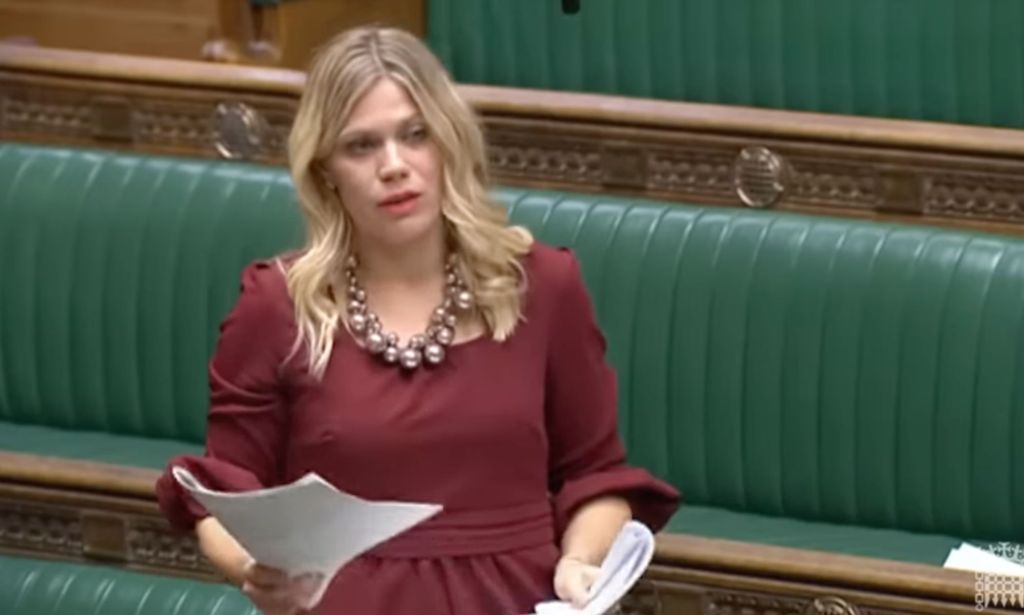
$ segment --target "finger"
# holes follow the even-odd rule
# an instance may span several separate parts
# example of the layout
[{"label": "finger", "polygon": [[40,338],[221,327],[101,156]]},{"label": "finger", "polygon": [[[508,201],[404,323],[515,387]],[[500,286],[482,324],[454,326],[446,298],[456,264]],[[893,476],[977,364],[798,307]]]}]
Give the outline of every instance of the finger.
[{"label": "finger", "polygon": [[581,571],[575,569],[572,574],[566,579],[566,594],[565,598],[576,608],[581,608],[586,605],[588,598],[588,591],[589,587]]},{"label": "finger", "polygon": [[258,598],[262,600],[288,600],[292,594],[289,585],[269,586],[258,586],[247,581],[242,584],[242,591],[253,598]]},{"label": "finger", "polygon": [[289,580],[287,575],[283,571],[256,563],[252,562],[245,568],[245,580],[255,586],[267,588],[287,585]]},{"label": "finger", "polygon": [[322,574],[311,573],[299,576],[293,579],[291,585],[292,593],[297,603],[304,606],[308,604],[324,579]]},{"label": "finger", "polygon": [[578,608],[583,608],[589,601],[590,597],[590,590],[601,572],[598,567],[586,565],[578,568],[575,576],[577,583],[573,590],[572,604]]},{"label": "finger", "polygon": [[264,615],[289,615],[297,610],[293,597],[286,591],[267,591],[246,583],[242,588],[243,592]]},{"label": "finger", "polygon": [[600,575],[601,569],[595,566],[587,566],[582,569],[581,573],[584,579],[584,582],[588,591],[589,591]]}]

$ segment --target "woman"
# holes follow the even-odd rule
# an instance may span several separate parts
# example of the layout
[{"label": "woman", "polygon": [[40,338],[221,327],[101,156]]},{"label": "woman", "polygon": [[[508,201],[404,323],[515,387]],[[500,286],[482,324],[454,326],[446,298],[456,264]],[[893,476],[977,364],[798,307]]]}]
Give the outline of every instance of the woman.
[{"label": "woman", "polygon": [[[289,140],[291,171],[308,227],[308,243],[300,253],[247,267],[238,303],[224,322],[210,369],[211,396],[206,455],[173,459],[211,488],[239,491],[290,482],[311,471],[363,499],[441,503],[443,513],[351,562],[332,581],[316,613],[518,614],[555,595],[582,604],[601,560],[623,524],[633,516],[658,530],[677,507],[677,492],[641,470],[627,467],[617,432],[615,383],[576,260],[569,252],[537,244],[525,229],[508,226],[502,209],[488,201],[482,132],[438,61],[414,36],[392,29],[364,28],[345,32],[325,47],[313,62]],[[255,562],[166,472],[157,485],[161,508],[175,526],[196,529],[203,552],[268,615],[295,612],[309,587]]]}]

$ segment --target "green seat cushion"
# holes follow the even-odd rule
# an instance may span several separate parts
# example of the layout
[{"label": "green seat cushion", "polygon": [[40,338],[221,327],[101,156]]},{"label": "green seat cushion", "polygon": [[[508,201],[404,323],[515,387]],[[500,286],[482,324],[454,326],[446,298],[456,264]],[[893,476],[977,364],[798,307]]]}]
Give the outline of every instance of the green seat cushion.
[{"label": "green seat cushion", "polygon": [[87,614],[110,615],[259,615],[259,611],[236,589],[227,585],[130,572],[99,565],[79,564],[0,556],[0,610],[6,615],[82,615]]},{"label": "green seat cushion", "polygon": [[934,534],[921,534],[889,529],[882,529],[809,521],[739,512],[713,507],[684,505],[665,528],[667,532],[793,548],[805,549],[941,566],[950,550],[962,544],[960,539]]},{"label": "green seat cushion", "polygon": [[87,431],[73,431],[50,427],[0,422],[0,450],[8,452],[55,456],[98,462],[156,469],[163,469],[168,460],[177,454],[202,453],[202,446],[187,442]]}]

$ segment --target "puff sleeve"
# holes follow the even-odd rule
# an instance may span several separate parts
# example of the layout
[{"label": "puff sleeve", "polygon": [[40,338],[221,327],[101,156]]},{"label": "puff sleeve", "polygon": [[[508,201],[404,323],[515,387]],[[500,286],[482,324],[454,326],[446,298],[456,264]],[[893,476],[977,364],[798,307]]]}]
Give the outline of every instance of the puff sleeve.
[{"label": "puff sleeve", "polygon": [[545,414],[550,443],[549,488],[553,494],[556,519],[560,531],[564,529],[577,508],[596,497],[614,494],[629,500],[634,518],[656,531],[661,529],[678,507],[679,493],[671,486],[656,479],[645,470],[628,466],[617,426],[617,376],[605,360],[606,341],[600,329],[575,256],[567,250],[559,250],[552,266],[553,295],[546,379]]},{"label": "puff sleeve", "polygon": [[274,261],[260,261],[249,265],[242,273],[241,293],[233,309],[221,323],[217,345],[209,365],[210,407],[208,417],[205,455],[201,456],[179,456],[172,459],[155,486],[161,510],[172,526],[181,529],[190,529],[208,513],[171,475],[170,468],[178,464],[187,469],[209,488],[228,491],[256,489],[279,482],[284,441],[288,430],[280,371],[291,345],[294,333],[293,318],[282,271]]}]

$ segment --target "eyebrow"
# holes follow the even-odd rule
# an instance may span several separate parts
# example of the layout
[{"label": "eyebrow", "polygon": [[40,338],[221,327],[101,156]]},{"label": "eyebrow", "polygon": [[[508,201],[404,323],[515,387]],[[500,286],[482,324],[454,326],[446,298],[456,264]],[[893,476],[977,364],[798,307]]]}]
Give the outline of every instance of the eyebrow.
[{"label": "eyebrow", "polygon": [[[357,128],[355,129],[345,130],[340,133],[337,138],[338,142],[346,141],[355,138],[379,134],[379,131],[369,128]],[[404,128],[413,123],[422,122],[426,123],[421,113],[415,113],[398,122],[399,128]]]}]

